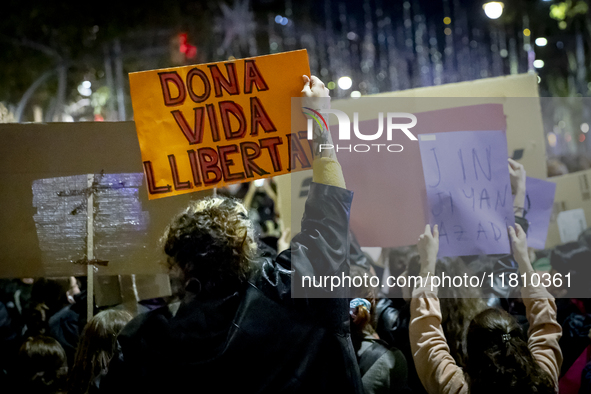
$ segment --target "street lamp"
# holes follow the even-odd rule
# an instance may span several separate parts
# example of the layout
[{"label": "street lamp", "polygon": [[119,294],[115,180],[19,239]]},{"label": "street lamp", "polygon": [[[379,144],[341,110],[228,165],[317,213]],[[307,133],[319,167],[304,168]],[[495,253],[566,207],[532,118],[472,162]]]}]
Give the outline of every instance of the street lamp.
[{"label": "street lamp", "polygon": [[500,2],[492,1],[494,2],[488,2],[483,5],[483,8],[485,13],[488,18],[493,19],[497,19],[502,15],[503,11],[504,3]]}]

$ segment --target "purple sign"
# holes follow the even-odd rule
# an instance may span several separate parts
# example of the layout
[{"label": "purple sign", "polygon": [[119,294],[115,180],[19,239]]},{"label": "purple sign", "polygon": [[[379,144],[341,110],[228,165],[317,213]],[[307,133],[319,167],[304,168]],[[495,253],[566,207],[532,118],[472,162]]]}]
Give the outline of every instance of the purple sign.
[{"label": "purple sign", "polygon": [[556,187],[555,183],[546,181],[539,179],[527,177],[526,182],[526,193],[525,208],[527,212],[525,217],[529,223],[529,228],[527,236],[528,240],[528,246],[537,249],[544,249],[554,202]]},{"label": "purple sign", "polygon": [[460,131],[419,135],[419,144],[427,195],[429,224],[439,224],[440,242],[439,256],[456,256],[511,253],[506,225],[514,225],[513,204],[508,167],[506,134],[502,131]]}]

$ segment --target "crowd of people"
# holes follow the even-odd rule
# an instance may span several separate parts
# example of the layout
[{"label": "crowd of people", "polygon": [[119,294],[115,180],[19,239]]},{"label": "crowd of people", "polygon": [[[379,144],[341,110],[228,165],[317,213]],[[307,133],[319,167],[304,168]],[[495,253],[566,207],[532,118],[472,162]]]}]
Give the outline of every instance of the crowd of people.
[{"label": "crowd of people", "polygon": [[[433,287],[432,277],[445,274],[518,272],[528,277],[538,271],[578,272],[580,277],[591,258],[591,231],[583,232],[579,241],[540,253],[527,248],[528,215],[524,208],[525,169],[517,162],[508,160],[514,198],[516,227],[509,227],[512,254],[504,256],[470,256],[438,259],[438,228],[427,225],[416,246],[384,250],[381,265],[360,249],[348,221],[354,193],[347,190],[341,169],[333,151],[315,152],[311,185],[300,232],[286,246],[273,223],[274,192],[272,184],[233,191],[243,200],[221,194],[194,202],[172,220],[163,237],[163,248],[171,268],[181,273],[183,285],[177,295],[134,317],[121,307],[98,309],[87,323],[85,278],[3,280],[0,293],[0,391],[10,393],[175,393],[179,392],[318,393],[556,393],[591,393],[591,307],[587,298],[569,298],[568,289],[524,286],[517,295],[512,287]],[[425,279],[421,286],[386,288],[379,285],[336,289],[300,289],[297,297],[292,294],[294,281],[305,275],[343,275],[354,277],[417,276]],[[320,79],[304,77],[303,95],[312,100],[329,96]],[[314,145],[331,142],[329,132],[315,124]],[[245,206],[258,210],[254,220]]]}]

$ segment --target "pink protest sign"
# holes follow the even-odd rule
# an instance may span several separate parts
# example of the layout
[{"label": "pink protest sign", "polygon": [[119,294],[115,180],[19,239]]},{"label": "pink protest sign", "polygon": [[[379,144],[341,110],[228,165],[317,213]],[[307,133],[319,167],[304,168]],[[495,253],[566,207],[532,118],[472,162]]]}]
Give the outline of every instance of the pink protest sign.
[{"label": "pink protest sign", "polygon": [[507,145],[506,136],[503,131],[461,131],[424,135],[418,137],[427,195],[429,224],[439,226],[440,240],[439,256],[456,256],[510,253],[507,225],[514,225],[513,204],[507,161]]},{"label": "pink protest sign", "polygon": [[525,208],[527,212],[525,217],[529,223],[529,228],[527,236],[529,246],[536,249],[544,249],[546,242],[556,189],[556,184],[552,182],[546,181],[539,179],[527,177],[526,182],[526,195]]},{"label": "pink protest sign", "polygon": [[[428,219],[426,208],[426,192],[418,141],[411,141],[402,133],[393,133],[392,140],[386,143],[403,145],[403,151],[395,153],[386,151],[361,153],[338,150],[337,156],[342,167],[348,188],[355,193],[350,219],[352,229],[362,246],[395,247],[416,244],[418,237],[424,230],[424,226]],[[415,113],[417,124],[410,130],[415,135],[463,130],[506,130],[506,122],[502,104],[483,104],[425,112]],[[359,122],[359,129],[365,134],[373,134],[377,129],[378,119]],[[334,126],[330,130],[335,142],[338,137],[338,127]],[[367,141],[355,141],[353,135],[351,143],[367,143]]]}]

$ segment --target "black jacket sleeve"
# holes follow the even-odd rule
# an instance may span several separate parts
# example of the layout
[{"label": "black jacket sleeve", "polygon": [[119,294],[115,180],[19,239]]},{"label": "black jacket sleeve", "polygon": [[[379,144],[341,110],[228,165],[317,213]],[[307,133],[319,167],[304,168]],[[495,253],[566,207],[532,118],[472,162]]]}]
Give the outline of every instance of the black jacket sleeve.
[{"label": "black jacket sleeve", "polygon": [[[347,298],[347,291],[341,286],[331,287],[331,278],[325,284],[325,279],[349,274],[349,216],[353,193],[345,189],[316,183],[312,183],[306,204],[300,233],[293,237],[290,248],[279,255],[275,261],[268,259],[263,263],[261,275],[256,276],[254,285],[259,288],[269,297],[285,303],[292,303],[309,307],[309,303],[298,302],[293,299],[330,298]],[[318,283],[322,279],[322,287],[313,287],[314,279]]]},{"label": "black jacket sleeve", "polygon": [[349,234],[350,245],[349,254],[350,264],[361,267],[364,269],[369,270],[371,269],[371,264],[369,260],[363,252],[360,245],[352,231]]}]

